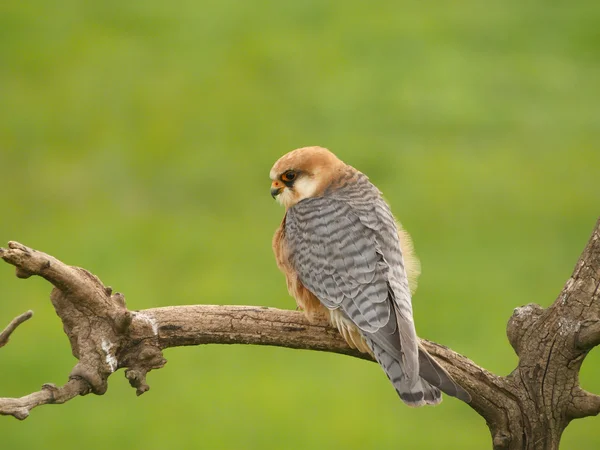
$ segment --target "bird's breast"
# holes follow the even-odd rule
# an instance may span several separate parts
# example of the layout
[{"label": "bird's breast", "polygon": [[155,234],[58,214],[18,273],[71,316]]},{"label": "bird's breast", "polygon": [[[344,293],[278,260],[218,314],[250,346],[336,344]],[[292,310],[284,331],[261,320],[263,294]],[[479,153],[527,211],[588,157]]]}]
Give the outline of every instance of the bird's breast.
[{"label": "bird's breast", "polygon": [[285,216],[282,223],[275,233],[273,239],[272,244],[278,268],[285,274],[288,291],[292,297],[296,300],[297,306],[304,311],[310,321],[316,315],[327,315],[327,310],[321,303],[316,296],[305,287],[301,281],[289,258],[289,252],[285,236]]}]

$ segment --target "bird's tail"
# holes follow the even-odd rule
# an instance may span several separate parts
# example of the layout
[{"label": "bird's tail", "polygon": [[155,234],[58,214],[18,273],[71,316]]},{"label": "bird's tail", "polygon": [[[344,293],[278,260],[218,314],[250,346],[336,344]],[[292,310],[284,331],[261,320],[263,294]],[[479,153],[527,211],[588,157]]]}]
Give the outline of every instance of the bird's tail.
[{"label": "bird's tail", "polygon": [[372,339],[365,337],[366,342],[375,358],[383,369],[396,390],[401,400],[409,406],[414,407],[439,404],[443,399],[440,391],[469,403],[471,399],[470,395],[461,387],[456,384],[449,375],[423,348],[419,346],[419,373],[420,377],[416,380],[410,380],[403,369],[402,362],[388,352]]},{"label": "bird's tail", "polygon": [[367,344],[376,360],[384,370],[387,376],[392,383],[402,401],[412,407],[418,407],[426,404],[435,405],[441,402],[442,398],[440,390],[436,387],[432,386],[429,382],[422,378],[416,380],[409,380],[402,366],[402,363],[370,338],[365,338]]},{"label": "bird's tail", "polygon": [[419,374],[422,379],[439,389],[446,394],[457,398],[467,403],[471,403],[471,398],[470,394],[457,384],[453,380],[446,370],[419,344]]}]

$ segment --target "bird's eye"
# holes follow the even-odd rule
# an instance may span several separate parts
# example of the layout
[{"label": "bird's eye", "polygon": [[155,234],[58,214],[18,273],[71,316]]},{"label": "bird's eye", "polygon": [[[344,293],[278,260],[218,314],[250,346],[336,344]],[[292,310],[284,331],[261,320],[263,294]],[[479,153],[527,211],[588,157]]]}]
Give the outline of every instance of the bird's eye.
[{"label": "bird's eye", "polygon": [[285,182],[291,182],[295,180],[297,176],[297,173],[293,171],[290,170],[282,174],[281,179]]}]

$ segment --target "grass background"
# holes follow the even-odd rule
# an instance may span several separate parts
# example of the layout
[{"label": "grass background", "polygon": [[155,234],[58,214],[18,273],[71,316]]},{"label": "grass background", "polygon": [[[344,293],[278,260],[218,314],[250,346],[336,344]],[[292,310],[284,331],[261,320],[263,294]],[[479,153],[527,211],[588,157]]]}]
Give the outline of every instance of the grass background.
[{"label": "grass background", "polygon": [[[513,308],[531,302],[549,306],[566,282],[599,214],[600,132],[600,4],[593,0],[570,3],[533,1],[476,2],[348,1],[142,1],[4,0],[0,5],[0,244],[13,239],[90,270],[126,296],[130,309],[176,304],[250,304],[294,308],[273,260],[269,241],[284,212],[270,199],[268,173],[273,162],[285,152],[304,145],[324,145],[372,178],[412,235],[424,269],[414,304],[418,334],[452,347],[493,372],[505,375],[517,362],[504,333]],[[168,366],[149,375],[151,391],[138,399],[120,372],[111,378],[108,394],[76,399],[64,405],[38,408],[25,423],[0,417],[0,445],[3,449],[208,448],[343,448],[478,449],[491,447],[486,423],[466,406],[448,397],[440,407],[414,410],[402,405],[378,366],[342,356],[272,348],[206,346],[166,350]],[[0,326],[30,307],[36,314],[0,353],[0,396],[22,396],[46,382],[63,383],[75,361],[48,298],[49,285],[41,279],[19,281],[7,265],[0,270]],[[599,422],[594,418],[572,422],[564,435],[563,449],[600,448]],[[600,393],[600,355],[595,350],[583,364],[583,387]]]}]

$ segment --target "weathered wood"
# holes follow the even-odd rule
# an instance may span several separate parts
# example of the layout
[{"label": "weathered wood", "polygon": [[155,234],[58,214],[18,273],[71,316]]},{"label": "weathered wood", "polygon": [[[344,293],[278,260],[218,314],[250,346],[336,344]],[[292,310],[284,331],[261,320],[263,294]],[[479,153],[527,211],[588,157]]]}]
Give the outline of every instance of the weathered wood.
[{"label": "weathered wood", "polygon": [[[54,285],[51,299],[71,344],[72,352],[80,360],[71,373],[69,382],[60,389],[48,384],[39,392],[17,399],[0,398],[0,413],[24,420],[32,408],[46,403],[60,403],[89,392],[101,394],[106,391],[108,377],[119,368],[126,368],[126,375],[139,396],[149,389],[145,378],[148,371],[162,367],[166,363],[161,350],[171,347],[207,344],[242,344],[265,345],[333,352],[366,359],[372,357],[350,348],[336,330],[323,318],[309,322],[301,312],[253,306],[214,306],[210,305],[176,306],[130,311],[126,308],[124,296],[103,285],[99,279],[84,269],[66,265],[57,259],[11,241],[6,249],[0,249],[0,257],[17,268],[17,276],[24,278],[34,275],[42,276]],[[578,380],[579,370],[586,355],[600,340],[600,219],[570,278],[554,303],[545,309],[533,304],[517,308],[507,324],[507,336],[520,362],[510,375],[503,377],[492,374],[465,357],[442,345],[422,339],[420,344],[445,367],[451,375],[473,398],[469,405],[485,419],[490,429],[495,449],[522,449],[549,450],[558,448],[562,433],[571,420],[600,414],[600,396],[581,390]]]}]

